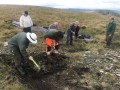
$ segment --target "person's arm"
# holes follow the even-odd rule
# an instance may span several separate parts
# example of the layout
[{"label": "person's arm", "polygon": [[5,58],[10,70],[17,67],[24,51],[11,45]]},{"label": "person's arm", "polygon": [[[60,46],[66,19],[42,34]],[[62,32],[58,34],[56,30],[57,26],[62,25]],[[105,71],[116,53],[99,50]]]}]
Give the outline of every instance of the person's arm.
[{"label": "person's arm", "polygon": [[50,30],[52,25],[51,23],[48,28],[48,30]]},{"label": "person's arm", "polygon": [[26,50],[27,49],[25,45],[19,45],[20,51],[23,57],[27,60],[33,60],[33,57],[28,54]]},{"label": "person's arm", "polygon": [[58,24],[57,26],[56,24],[56,29],[59,30]]},{"label": "person's arm", "polygon": [[27,60],[32,60],[33,57],[28,54],[26,50],[28,47],[29,43],[28,43],[23,39],[25,38],[20,38],[22,39],[18,41],[18,46],[23,57]]},{"label": "person's arm", "polygon": [[73,29],[72,31],[73,24],[71,24],[68,29],[71,33],[74,33]]},{"label": "person's arm", "polygon": [[74,34],[75,34],[75,31],[73,30],[74,24],[71,24],[70,27],[70,32]]},{"label": "person's arm", "polygon": [[31,26],[30,24],[31,28],[33,25],[33,23],[31,17],[29,16]]},{"label": "person's arm", "polygon": [[24,58],[28,58],[29,56],[26,50],[27,48],[27,46],[23,43],[19,43],[19,48],[21,53]]},{"label": "person's arm", "polygon": [[21,16],[19,21],[20,23],[20,27],[24,27],[23,22],[23,17]]}]

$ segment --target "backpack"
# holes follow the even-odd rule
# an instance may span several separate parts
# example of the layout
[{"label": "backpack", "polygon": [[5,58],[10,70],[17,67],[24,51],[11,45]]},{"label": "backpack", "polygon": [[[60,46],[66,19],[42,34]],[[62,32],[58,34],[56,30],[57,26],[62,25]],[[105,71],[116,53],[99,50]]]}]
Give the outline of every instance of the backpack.
[{"label": "backpack", "polygon": [[90,39],[92,37],[89,35],[81,34],[83,35],[79,35],[78,38],[81,39]]}]

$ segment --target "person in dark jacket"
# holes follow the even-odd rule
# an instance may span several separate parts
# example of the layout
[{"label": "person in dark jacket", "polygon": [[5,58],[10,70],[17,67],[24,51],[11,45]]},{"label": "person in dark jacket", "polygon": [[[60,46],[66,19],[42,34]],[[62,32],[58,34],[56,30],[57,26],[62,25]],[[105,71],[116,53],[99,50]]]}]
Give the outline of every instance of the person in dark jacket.
[{"label": "person in dark jacket", "polygon": [[15,66],[21,75],[24,75],[25,73],[23,69],[22,64],[23,64],[27,61],[24,60],[31,60],[34,58],[28,54],[26,50],[28,48],[29,44],[30,41],[31,43],[36,44],[37,42],[37,37],[35,33],[31,33],[27,32],[29,33],[21,32],[17,34],[11,38],[8,42],[8,47],[14,55],[15,61]]},{"label": "person in dark jacket", "polygon": [[75,35],[76,27],[79,26],[79,21],[75,21],[74,23],[70,24],[68,29],[67,32],[67,38],[66,45],[73,45],[73,35]]},{"label": "person in dark jacket", "polygon": [[46,51],[47,55],[50,55],[52,48],[54,48],[54,53],[58,54],[59,52],[58,53],[59,46],[59,42],[63,37],[63,32],[59,31],[55,29],[51,29],[44,35],[46,46]]},{"label": "person in dark jacket", "polygon": [[110,16],[112,17],[109,18],[110,20],[107,27],[106,36],[106,46],[110,46],[111,44],[112,39],[116,28],[116,24],[114,20],[114,17]]},{"label": "person in dark jacket", "polygon": [[78,34],[80,29],[80,26],[77,26],[75,30],[75,38],[77,39],[78,38]]}]

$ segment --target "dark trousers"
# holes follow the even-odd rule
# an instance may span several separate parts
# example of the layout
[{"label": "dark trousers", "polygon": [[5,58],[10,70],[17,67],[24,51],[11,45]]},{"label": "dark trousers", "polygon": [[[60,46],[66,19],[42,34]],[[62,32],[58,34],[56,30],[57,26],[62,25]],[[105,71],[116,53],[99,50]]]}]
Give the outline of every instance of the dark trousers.
[{"label": "dark trousers", "polygon": [[110,46],[112,41],[113,35],[112,33],[110,37],[109,35],[111,34],[107,33],[106,36],[106,45],[109,46]]},{"label": "dark trousers", "polygon": [[68,33],[67,36],[66,46],[67,45],[73,45],[73,34],[72,33]]},{"label": "dark trousers", "polygon": [[21,54],[19,49],[11,49],[9,50],[13,53],[14,57],[15,67],[18,68],[22,67],[22,66],[25,62],[24,58],[23,58],[22,54]]},{"label": "dark trousers", "polygon": [[75,32],[75,37],[77,40],[78,36],[78,32]]},{"label": "dark trousers", "polygon": [[23,32],[27,32],[25,33],[30,32],[31,34],[31,27],[25,27],[27,28],[23,28]]}]

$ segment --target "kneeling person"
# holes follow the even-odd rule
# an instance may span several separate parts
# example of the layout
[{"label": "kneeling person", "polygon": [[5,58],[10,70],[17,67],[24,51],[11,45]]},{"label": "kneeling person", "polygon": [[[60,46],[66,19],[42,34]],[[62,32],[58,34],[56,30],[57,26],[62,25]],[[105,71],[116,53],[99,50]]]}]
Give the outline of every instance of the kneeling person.
[{"label": "kneeling person", "polygon": [[51,51],[54,50],[53,52],[57,54],[58,54],[59,45],[59,41],[63,38],[63,32],[59,31],[55,29],[53,29],[49,30],[44,36],[46,45],[46,51],[47,55],[50,55]]}]

